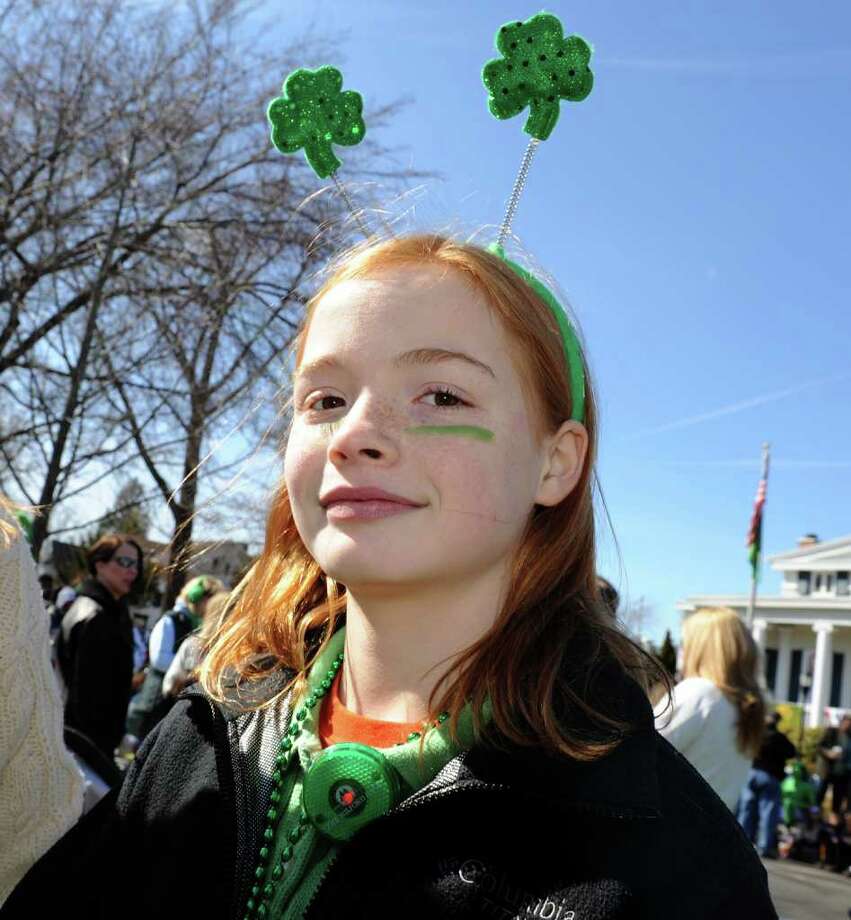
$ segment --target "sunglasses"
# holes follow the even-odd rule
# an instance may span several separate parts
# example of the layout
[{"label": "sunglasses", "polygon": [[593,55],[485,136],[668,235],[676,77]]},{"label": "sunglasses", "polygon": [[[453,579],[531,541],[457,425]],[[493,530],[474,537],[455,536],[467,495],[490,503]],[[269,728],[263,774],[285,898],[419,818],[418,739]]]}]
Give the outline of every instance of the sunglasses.
[{"label": "sunglasses", "polygon": [[121,555],[113,557],[112,561],[118,564],[122,569],[139,569],[139,563],[138,558]]}]

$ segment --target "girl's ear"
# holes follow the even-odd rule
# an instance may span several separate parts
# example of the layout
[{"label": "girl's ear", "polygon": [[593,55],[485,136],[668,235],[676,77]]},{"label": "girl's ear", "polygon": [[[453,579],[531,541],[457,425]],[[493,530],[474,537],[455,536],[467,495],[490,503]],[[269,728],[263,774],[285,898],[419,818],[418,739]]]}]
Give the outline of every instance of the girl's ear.
[{"label": "girl's ear", "polygon": [[561,502],[573,489],[581,476],[588,448],[588,434],[586,428],[579,421],[565,421],[556,433],[547,440],[541,478],[534,503],[546,506],[554,506]]}]

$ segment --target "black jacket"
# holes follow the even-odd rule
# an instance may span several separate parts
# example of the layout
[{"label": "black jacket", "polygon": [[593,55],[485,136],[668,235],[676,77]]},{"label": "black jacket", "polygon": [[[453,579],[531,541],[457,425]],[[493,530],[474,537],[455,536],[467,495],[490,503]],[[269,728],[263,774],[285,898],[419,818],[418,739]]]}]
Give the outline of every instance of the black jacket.
[{"label": "black jacket", "polygon": [[58,660],[67,692],[65,719],[67,725],[83,733],[110,758],[123,737],[128,704],[132,689],[133,655],[132,621],[124,600],[116,600],[98,580],[87,580],[78,591],[78,596],[63,618],[58,640]]},{"label": "black jacket", "polygon": [[[331,866],[306,912],[306,918],[395,918],[540,918],[554,920],[721,920],[775,920],[764,869],[731,813],[689,764],[653,729],[651,709],[637,685],[624,676],[610,689],[622,712],[643,726],[607,757],[590,765],[528,749],[502,753],[480,744],[454,758],[428,785],[354,836]],[[0,911],[0,920],[66,915],[94,918],[241,918],[257,853],[267,799],[256,764],[269,752],[245,753],[247,716],[217,707],[196,688],[188,689],[166,719],[149,735],[120,792],[111,793],[32,869]]]},{"label": "black jacket", "polygon": [[781,732],[772,727],[767,729],[758,754],[752,763],[753,768],[765,771],[780,781],[784,779],[786,761],[796,756],[797,750],[790,740]]}]

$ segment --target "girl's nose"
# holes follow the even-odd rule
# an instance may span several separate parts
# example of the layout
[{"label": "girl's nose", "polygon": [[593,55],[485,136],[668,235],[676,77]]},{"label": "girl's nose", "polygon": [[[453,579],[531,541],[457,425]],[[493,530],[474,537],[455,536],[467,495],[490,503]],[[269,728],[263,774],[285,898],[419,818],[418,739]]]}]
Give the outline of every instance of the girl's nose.
[{"label": "girl's nose", "polygon": [[334,464],[351,463],[359,459],[374,461],[382,460],[386,463],[394,463],[398,456],[398,433],[400,425],[391,409],[367,400],[360,404],[356,404],[336,426],[329,443],[329,457]]}]

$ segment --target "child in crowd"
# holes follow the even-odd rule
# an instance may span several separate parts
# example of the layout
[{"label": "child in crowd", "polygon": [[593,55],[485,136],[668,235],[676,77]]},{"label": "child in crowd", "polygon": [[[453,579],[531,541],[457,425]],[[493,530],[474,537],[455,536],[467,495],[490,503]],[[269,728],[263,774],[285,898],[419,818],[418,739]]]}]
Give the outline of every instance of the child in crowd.
[{"label": "child in crowd", "polygon": [[[831,812],[823,823],[816,821],[817,859],[822,867],[838,873],[843,872],[848,873],[851,862],[851,813],[847,813],[841,816]],[[790,853],[790,858],[804,858],[801,854],[796,857],[796,846]],[[810,863],[816,859],[805,858]],[[801,846],[796,839],[797,849]],[[812,834],[806,836],[808,842]]]}]

